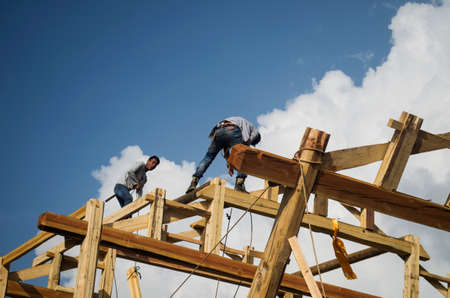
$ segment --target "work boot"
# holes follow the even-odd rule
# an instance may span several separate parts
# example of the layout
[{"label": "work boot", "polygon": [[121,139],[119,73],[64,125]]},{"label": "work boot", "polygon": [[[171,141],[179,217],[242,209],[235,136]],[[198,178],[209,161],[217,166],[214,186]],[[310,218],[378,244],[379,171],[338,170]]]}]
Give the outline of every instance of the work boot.
[{"label": "work boot", "polygon": [[248,193],[245,188],[244,182],[245,180],[245,178],[236,178],[235,186],[234,189],[241,192]]},{"label": "work boot", "polygon": [[190,192],[194,191],[199,181],[199,178],[194,176],[193,175],[191,183],[186,192],[186,194]]}]

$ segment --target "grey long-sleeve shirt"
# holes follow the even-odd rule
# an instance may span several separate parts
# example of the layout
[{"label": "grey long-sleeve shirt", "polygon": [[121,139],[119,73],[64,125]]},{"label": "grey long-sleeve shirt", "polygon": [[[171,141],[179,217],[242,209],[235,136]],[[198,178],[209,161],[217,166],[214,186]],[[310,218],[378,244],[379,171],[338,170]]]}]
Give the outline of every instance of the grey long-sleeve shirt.
[{"label": "grey long-sleeve shirt", "polygon": [[138,183],[141,187],[139,191],[137,191],[137,192],[139,196],[142,196],[142,192],[144,184],[147,182],[146,170],[146,166],[143,162],[138,164],[129,170],[126,174],[118,183],[123,185],[130,189],[133,189]]}]

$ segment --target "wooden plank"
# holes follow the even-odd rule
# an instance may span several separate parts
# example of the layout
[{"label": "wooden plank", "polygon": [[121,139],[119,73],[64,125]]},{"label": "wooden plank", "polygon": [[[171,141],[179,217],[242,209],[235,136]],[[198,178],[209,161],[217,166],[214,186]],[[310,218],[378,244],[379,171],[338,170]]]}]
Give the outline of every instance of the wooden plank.
[{"label": "wooden plank", "polygon": [[[3,257],[3,263],[8,264],[19,258],[40,245],[54,236],[54,234],[42,232],[37,235],[19,246],[15,249],[10,252]],[[75,218],[80,219],[84,218],[86,211],[86,207],[84,206],[69,215]]]},{"label": "wooden plank", "polygon": [[162,236],[163,221],[166,191],[160,188],[156,188],[154,192],[154,201],[150,209],[148,216],[148,229],[147,236],[156,239],[161,240]]},{"label": "wooden plank", "polygon": [[[244,248],[244,250],[245,254],[243,255],[242,262],[250,264],[254,264],[254,258],[252,254],[251,255],[251,251],[254,251],[254,247],[251,247],[247,245]],[[264,255],[260,256],[263,257],[263,256]]]},{"label": "wooden plank", "polygon": [[[264,257],[259,264],[249,292],[249,297],[274,297],[277,293],[287,261],[291,252],[287,239],[298,234],[308,199],[320,167],[321,152],[324,152],[330,135],[318,130],[312,129],[308,127],[305,131],[303,138],[300,145],[300,154],[295,154],[299,161],[297,168],[302,167],[302,175],[298,176],[298,180],[295,188],[288,188],[285,192],[279,208],[277,216],[264,252]],[[248,174],[256,173],[264,169],[259,163],[262,160],[268,163],[267,167],[270,168],[278,164],[273,156],[266,155],[270,158],[265,158],[264,154],[258,156],[251,154],[249,160],[244,160],[240,161],[240,165],[245,165],[244,171],[241,171],[242,167],[237,170]],[[280,177],[284,175],[283,168],[271,172],[276,173],[283,173]],[[280,182],[270,177],[264,177],[271,181]],[[255,168],[252,161],[259,160]],[[253,170],[250,173],[246,170]]]},{"label": "wooden plank", "polygon": [[146,215],[142,215],[118,221],[109,224],[103,225],[105,226],[109,226],[114,228],[132,232],[140,230],[147,229],[148,227],[148,214],[144,214]]},{"label": "wooden plank", "polygon": [[375,185],[380,186],[387,190],[395,190],[399,183],[407,162],[417,138],[423,119],[420,118],[414,115],[403,112],[401,117],[402,125],[401,130],[395,132],[390,142],[384,158],[379,170],[375,179]]},{"label": "wooden plank", "polygon": [[294,236],[288,239],[288,240],[295,258],[301,270],[303,278],[305,279],[307,285],[311,295],[314,298],[321,298],[322,296],[318,287],[314,279],[305,257],[298,242],[297,237]]},{"label": "wooden plank", "polygon": [[314,214],[322,216],[327,217],[328,213],[328,198],[325,196],[318,194],[316,194],[314,200],[314,207],[313,212]]},{"label": "wooden plank", "polygon": [[92,199],[87,202],[86,218],[88,222],[87,231],[85,238],[80,248],[80,257],[77,272],[73,298],[84,298],[93,297],[97,263],[98,249],[102,227],[104,207],[104,202],[100,202],[94,199]]},{"label": "wooden plank", "polygon": [[[207,254],[199,251],[119,230],[104,226],[101,235],[102,244],[108,247],[113,247],[117,249],[117,255],[123,258],[129,259],[151,264],[160,263],[160,266],[165,266],[169,263],[178,264],[185,267],[189,266],[190,270],[195,267],[204,259]],[[218,255],[211,254],[200,266],[199,270],[209,271],[215,274],[245,280],[248,282],[252,280],[256,271],[256,266],[251,265],[221,257]],[[62,215],[58,215],[48,212],[40,216],[38,222],[38,227],[44,230],[65,235],[70,235],[80,237],[86,236],[87,222],[75,219]],[[285,273],[281,286],[282,290],[298,293],[305,293],[308,291],[305,283],[302,278]],[[375,297],[371,295],[331,285],[323,284],[328,297]]]},{"label": "wooden plank", "polygon": [[[349,254],[347,257],[349,264],[353,264],[373,257],[386,253],[386,251],[376,248],[369,248],[365,249]],[[310,269],[313,276],[319,274],[319,269],[321,274],[340,268],[340,262],[336,259],[334,259],[318,264],[318,266],[311,266]],[[301,275],[301,270],[292,274]]]},{"label": "wooden plank", "polygon": [[411,255],[408,258],[405,263],[404,282],[403,298],[419,298],[419,242],[418,238],[408,234],[406,240],[411,241],[412,251]]},{"label": "wooden plank", "polygon": [[210,212],[206,209],[202,208],[202,204],[200,204],[200,202],[189,205],[170,200],[166,200],[166,206],[172,210],[173,208],[178,214],[182,214],[188,216],[186,217],[197,216],[208,217],[210,216]]},{"label": "wooden plank", "polygon": [[182,235],[170,233],[167,233],[167,240],[169,243],[173,243],[183,241],[199,245],[202,245],[202,241],[194,239],[195,238],[187,237]]},{"label": "wooden plank", "polygon": [[[326,170],[337,171],[362,166],[379,161],[383,159],[390,143],[383,143],[381,144],[369,145],[338,150],[325,153],[322,165],[322,169]],[[417,154],[447,148],[449,148],[450,133],[436,134],[431,134],[420,130],[412,151],[411,154]]]},{"label": "wooden plank", "polygon": [[142,298],[142,296],[139,283],[139,280],[136,269],[137,270],[135,266],[132,267],[127,270],[127,278],[130,291],[130,294],[132,298]]},{"label": "wooden plank", "polygon": [[378,187],[369,183],[332,172],[325,171],[320,173],[315,185],[315,192],[324,194],[331,198],[340,202],[361,207],[372,208],[376,211],[392,216],[444,230],[450,231],[450,209],[446,208],[441,205],[398,192],[391,192]]},{"label": "wooden plank", "polygon": [[7,295],[11,297],[20,297],[41,298],[72,298],[73,294],[41,287],[17,282],[12,280],[8,281]]},{"label": "wooden plank", "polygon": [[66,237],[63,242],[62,242],[55,246],[53,248],[38,256],[33,259],[32,266],[37,266],[42,264],[48,261],[51,257],[58,253],[62,254],[76,245],[80,243],[79,242],[72,239]]},{"label": "wooden plank", "polygon": [[214,195],[209,211],[211,215],[210,217],[206,219],[206,224],[204,244],[203,250],[208,253],[211,252],[215,254],[220,254],[220,247],[217,245],[221,238],[222,227],[223,217],[224,201],[225,191],[225,181],[219,178],[215,178],[211,181],[211,185],[214,185]]},{"label": "wooden plank", "polygon": [[53,258],[50,269],[49,273],[48,282],[48,288],[53,289],[55,290],[58,285],[59,285],[60,279],[60,275],[61,267],[63,256],[61,253],[57,253]]},{"label": "wooden plank", "polygon": [[99,298],[110,298],[112,293],[113,284],[114,278],[114,273],[117,253],[115,249],[110,248],[106,254],[104,260],[103,259],[104,267],[101,277],[99,288]]},{"label": "wooden plank", "polygon": [[0,298],[4,298],[6,294],[8,284],[9,266],[8,264],[4,264],[3,261],[3,257],[0,257]]},{"label": "wooden plank", "polygon": [[103,220],[104,224],[109,224],[115,222],[133,214],[144,208],[150,204],[154,199],[154,195],[155,194],[151,193],[144,196],[143,196],[134,201],[108,216]]}]

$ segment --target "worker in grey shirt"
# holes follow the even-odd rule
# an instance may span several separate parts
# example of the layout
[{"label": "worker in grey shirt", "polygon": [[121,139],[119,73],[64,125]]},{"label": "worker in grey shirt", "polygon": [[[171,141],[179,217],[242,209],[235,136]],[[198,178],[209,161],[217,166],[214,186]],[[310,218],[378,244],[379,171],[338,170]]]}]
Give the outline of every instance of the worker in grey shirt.
[{"label": "worker in grey shirt", "polygon": [[[193,175],[191,183],[186,192],[189,193],[195,189],[199,181],[220,150],[224,150],[224,156],[227,157],[227,152],[233,146],[237,144],[253,145],[254,146],[260,141],[261,137],[256,127],[252,123],[241,117],[229,117],[216,124],[212,129],[209,135],[211,142],[206,154],[198,166],[194,174]],[[243,192],[247,192],[244,184],[246,177],[246,175],[242,173],[238,173],[236,178],[235,189]]]},{"label": "worker in grey shirt", "polygon": [[135,166],[127,172],[123,179],[116,184],[114,190],[115,195],[118,200],[121,207],[125,206],[132,202],[132,197],[129,191],[135,188],[139,196],[142,196],[142,191],[144,186],[147,181],[146,173],[156,168],[160,161],[158,157],[154,155],[149,158],[145,163],[142,162]]}]

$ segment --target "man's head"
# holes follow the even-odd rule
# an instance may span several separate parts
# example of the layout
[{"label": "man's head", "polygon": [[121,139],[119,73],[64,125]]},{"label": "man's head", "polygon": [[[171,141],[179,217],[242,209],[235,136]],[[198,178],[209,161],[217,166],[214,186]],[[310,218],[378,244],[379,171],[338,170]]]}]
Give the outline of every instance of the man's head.
[{"label": "man's head", "polygon": [[152,170],[157,167],[160,162],[159,157],[155,155],[153,155],[147,160],[146,165],[146,169],[148,170]]}]

